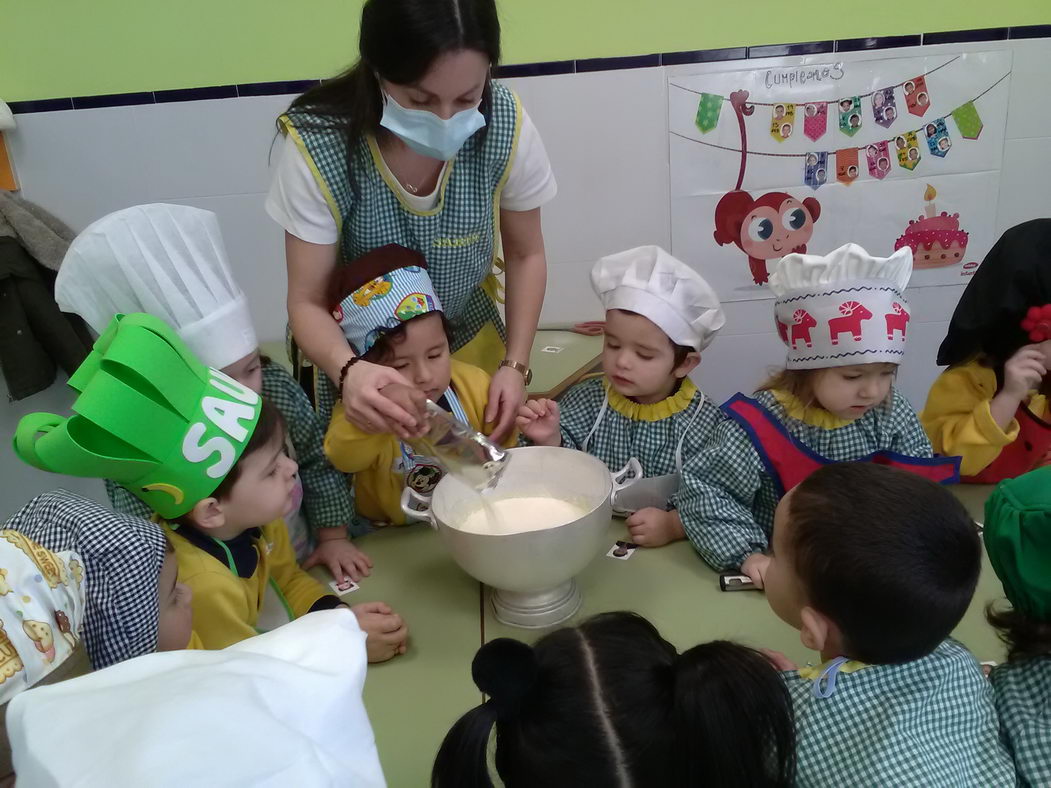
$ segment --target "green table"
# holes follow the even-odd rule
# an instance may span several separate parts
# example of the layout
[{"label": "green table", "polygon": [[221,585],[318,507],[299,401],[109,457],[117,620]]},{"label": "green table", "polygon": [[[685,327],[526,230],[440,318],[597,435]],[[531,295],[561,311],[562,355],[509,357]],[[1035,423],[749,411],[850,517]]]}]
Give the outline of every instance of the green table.
[{"label": "green table", "polygon": [[542,329],[537,331],[530,354],[530,365],[533,371],[533,378],[528,388],[528,395],[539,398],[556,398],[568,387],[586,375],[601,369],[602,336],[589,336],[565,330]]}]

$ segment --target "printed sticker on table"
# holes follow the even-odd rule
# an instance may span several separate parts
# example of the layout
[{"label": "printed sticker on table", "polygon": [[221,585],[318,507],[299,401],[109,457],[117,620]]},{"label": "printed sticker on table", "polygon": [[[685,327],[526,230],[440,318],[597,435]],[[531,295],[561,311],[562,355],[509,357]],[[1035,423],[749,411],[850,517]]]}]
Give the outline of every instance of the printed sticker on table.
[{"label": "printed sticker on table", "polygon": [[931,154],[938,157],[944,158],[950,149],[952,145],[945,122],[942,117],[924,126],[924,134]]},{"label": "printed sticker on table", "polygon": [[836,151],[837,179],[838,181],[847,185],[851,184],[859,175],[859,170],[858,161],[859,157],[857,148],[849,148]]},{"label": "printed sticker on table", "polygon": [[828,152],[810,152],[805,155],[805,169],[804,182],[815,190],[826,183],[827,179]]},{"label": "printed sticker on table", "polygon": [[885,88],[874,91],[872,95],[872,104],[874,119],[877,124],[885,128],[891,126],[897,118],[897,110],[895,100],[894,88]]},{"label": "printed sticker on table", "polygon": [[919,147],[919,141],[916,132],[910,131],[897,136],[894,141],[898,163],[902,167],[911,171],[916,167],[921,157]]},{"label": "printed sticker on table", "polygon": [[815,142],[826,133],[827,128],[828,106],[824,101],[819,103],[809,103],[805,105],[803,109],[804,119],[804,135]]},{"label": "printed sticker on table", "polygon": [[983,123],[972,100],[952,112],[953,119],[962,138],[973,140],[978,138],[983,128]]},{"label": "printed sticker on table", "polygon": [[776,141],[782,142],[790,138],[793,132],[795,123],[795,105],[790,103],[779,103],[773,105],[770,132]]},{"label": "printed sticker on table", "polygon": [[851,137],[860,130],[862,125],[862,117],[860,97],[854,96],[855,97],[842,99],[838,102],[839,122],[839,127],[841,131]]},{"label": "printed sticker on table", "polygon": [[707,93],[702,93],[699,101],[695,119],[696,126],[702,133],[706,133],[716,128],[724,100],[723,96]]},{"label": "printed sticker on table", "polygon": [[903,91],[907,107],[909,112],[917,116],[923,116],[928,110],[930,106],[930,98],[924,76],[920,76],[907,81],[903,85]]},{"label": "printed sticker on table", "polygon": [[891,159],[889,149],[888,141],[880,141],[866,146],[866,158],[869,174],[873,177],[882,180],[889,172],[891,168]]}]

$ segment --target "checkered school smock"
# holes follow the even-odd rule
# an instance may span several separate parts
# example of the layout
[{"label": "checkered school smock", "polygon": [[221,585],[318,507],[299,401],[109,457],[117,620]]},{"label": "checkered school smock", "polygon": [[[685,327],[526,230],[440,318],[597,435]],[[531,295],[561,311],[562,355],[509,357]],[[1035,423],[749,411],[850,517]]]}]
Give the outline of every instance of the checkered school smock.
[{"label": "checkered school smock", "polygon": [[[740,425],[725,416],[711,431],[697,463],[704,473],[699,477],[698,492],[679,510],[688,538],[707,563],[718,571],[737,569],[750,554],[767,551],[771,540],[774,513],[779,499],[776,483],[767,472],[747,433]],[[834,462],[849,462],[879,451],[889,451],[908,456],[921,458],[933,456],[931,445],[912,407],[895,389],[888,402],[873,409],[857,420],[836,428],[819,427],[791,417],[771,391],[756,393],[755,401],[770,411],[792,436],[820,455]]]},{"label": "checkered school smock", "polygon": [[18,531],[47,549],[54,551],[75,550],[83,559],[85,570],[85,593],[87,606],[84,623],[84,641],[92,666],[97,670],[156,650],[158,630],[158,582],[166,551],[166,537],[160,524],[134,516],[116,513],[93,501],[63,490],[56,490],[36,497],[13,515],[4,527]]},{"label": "checkered school smock", "polygon": [[[522,112],[518,97],[509,89],[493,81],[488,124],[469,139],[446,168],[438,187],[438,204],[430,211],[417,211],[405,201],[384,167],[375,138],[370,133],[355,143],[348,178],[347,143],[343,130],[324,117],[297,110],[280,118],[284,131],[290,135],[312,170],[339,228],[341,261],[345,264],[382,245],[396,243],[422,252],[428,263],[428,271],[451,327],[451,350],[460,352],[486,328],[486,347],[457,356],[493,375],[503,354],[506,330],[496,303],[500,289],[493,273],[503,267],[497,256],[501,192],[511,171],[521,125]],[[314,372],[315,406],[327,421],[335,398],[331,382]]]},{"label": "checkered school smock", "polygon": [[831,696],[822,698],[814,695],[815,679],[821,668],[787,672],[783,675],[792,697],[797,733],[797,786],[982,786],[986,788],[1015,785],[1015,772],[1009,755],[999,740],[999,726],[991,688],[974,657],[958,641],[945,640],[932,654],[906,664],[861,666],[849,662],[860,669],[838,672]]},{"label": "checkered school smock", "polygon": [[1020,785],[1044,788],[1051,785],[1051,656],[1042,656],[1003,664],[994,668],[990,677],[994,691],[996,707],[1000,717],[1001,735],[1008,750],[1013,756]]},{"label": "checkered school smock", "polygon": [[[324,431],[318,417],[302,389],[285,368],[272,361],[262,367],[263,396],[280,411],[286,426],[287,436],[299,465],[299,473],[303,486],[303,510],[312,535],[322,528],[346,527],[351,536],[368,531],[367,524],[359,522],[356,516],[349,478],[335,469],[328,461],[323,449]],[[107,480],[106,489],[111,505],[118,511],[149,519],[154,515],[149,506],[122,486]]]},{"label": "checkered school smock", "polygon": [[684,379],[676,393],[660,402],[646,405],[633,402],[609,387],[609,403],[596,428],[608,383],[604,377],[582,382],[570,388],[559,401],[562,446],[585,451],[602,460],[613,473],[621,470],[632,457],[638,459],[647,478],[676,473],[676,450],[681,440],[682,473],[678,492],[669,502],[671,508],[682,512],[682,505],[698,493],[701,474],[700,455],[705,439],[721,417],[719,409],[688,379]]}]

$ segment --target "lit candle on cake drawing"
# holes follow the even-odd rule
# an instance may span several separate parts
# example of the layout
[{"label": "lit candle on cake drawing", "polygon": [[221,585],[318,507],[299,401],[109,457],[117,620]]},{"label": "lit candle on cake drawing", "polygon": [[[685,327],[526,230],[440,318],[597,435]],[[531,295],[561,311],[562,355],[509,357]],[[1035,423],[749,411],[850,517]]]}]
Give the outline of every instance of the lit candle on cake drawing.
[{"label": "lit candle on cake drawing", "polygon": [[969,235],[959,227],[959,214],[955,213],[950,216],[947,212],[938,213],[935,202],[937,191],[932,185],[928,184],[924,193],[925,206],[923,215],[914,220],[910,220],[906,231],[895,243],[895,251],[907,245],[913,252],[913,265],[915,269],[934,268],[958,264],[962,262],[967,246]]}]

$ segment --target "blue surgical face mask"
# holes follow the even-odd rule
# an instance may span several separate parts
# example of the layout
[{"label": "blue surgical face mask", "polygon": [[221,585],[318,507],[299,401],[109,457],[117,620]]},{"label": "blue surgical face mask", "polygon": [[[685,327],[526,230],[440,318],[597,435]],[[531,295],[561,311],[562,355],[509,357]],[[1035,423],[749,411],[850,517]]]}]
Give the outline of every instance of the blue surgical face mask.
[{"label": "blue surgical face mask", "polygon": [[418,154],[443,161],[451,160],[463,146],[467,139],[487,123],[477,106],[459,112],[445,120],[428,111],[403,108],[388,94],[384,92],[384,108],[380,125],[392,132]]}]

